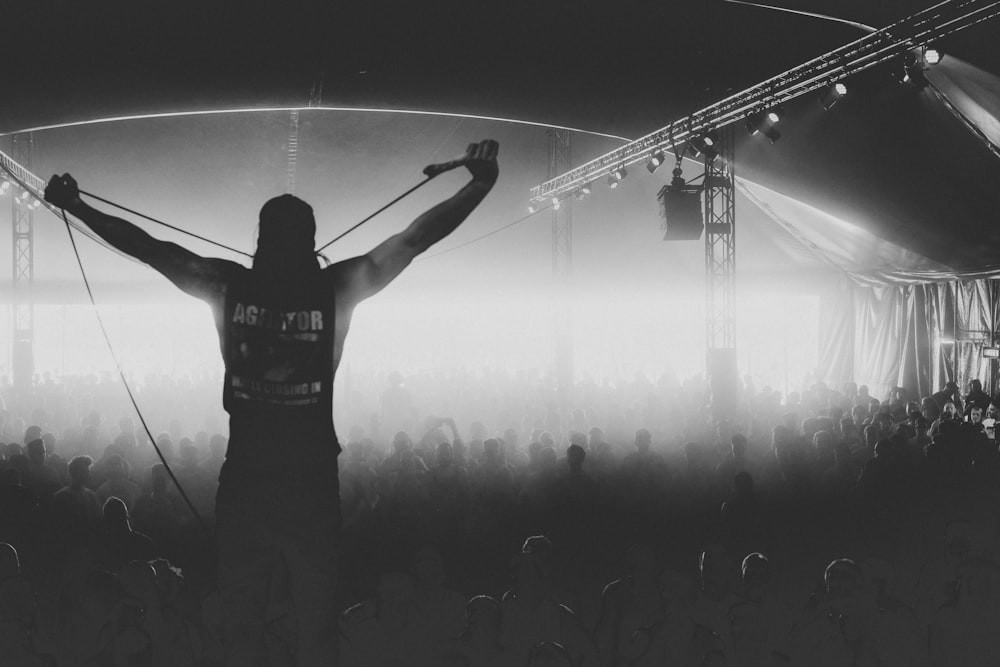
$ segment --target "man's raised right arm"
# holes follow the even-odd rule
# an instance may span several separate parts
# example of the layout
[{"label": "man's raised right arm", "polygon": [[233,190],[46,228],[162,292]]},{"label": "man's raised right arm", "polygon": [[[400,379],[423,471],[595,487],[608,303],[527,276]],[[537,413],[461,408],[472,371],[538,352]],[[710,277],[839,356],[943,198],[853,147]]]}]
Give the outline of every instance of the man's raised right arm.
[{"label": "man's raised right arm", "polygon": [[68,174],[52,176],[45,190],[46,201],[74,215],[114,248],[147,264],[162,274],[182,290],[193,296],[210,301],[215,301],[221,297],[225,284],[225,268],[230,262],[202,257],[176,244],[156,239],[132,223],[99,211],[81,200],[76,181]]}]

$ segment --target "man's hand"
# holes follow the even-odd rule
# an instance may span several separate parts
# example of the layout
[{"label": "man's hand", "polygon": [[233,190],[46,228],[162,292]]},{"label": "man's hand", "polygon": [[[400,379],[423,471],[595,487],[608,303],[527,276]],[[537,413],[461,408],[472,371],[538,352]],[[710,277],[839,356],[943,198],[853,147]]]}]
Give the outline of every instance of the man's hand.
[{"label": "man's hand", "polygon": [[77,183],[67,172],[61,176],[53,175],[46,187],[44,194],[44,199],[55,206],[65,209],[69,209],[81,202],[80,195]]},{"label": "man's hand", "polygon": [[460,158],[443,163],[430,165],[422,171],[426,176],[433,177],[461,166],[466,166],[472,174],[475,180],[492,187],[497,179],[498,173],[497,155],[498,151],[498,143],[494,140],[485,140],[478,143],[469,144],[465,155]]},{"label": "man's hand", "polygon": [[475,180],[491,186],[496,182],[498,175],[498,165],[497,161],[498,143],[494,140],[485,140],[475,144],[470,144],[464,158],[465,165]]}]

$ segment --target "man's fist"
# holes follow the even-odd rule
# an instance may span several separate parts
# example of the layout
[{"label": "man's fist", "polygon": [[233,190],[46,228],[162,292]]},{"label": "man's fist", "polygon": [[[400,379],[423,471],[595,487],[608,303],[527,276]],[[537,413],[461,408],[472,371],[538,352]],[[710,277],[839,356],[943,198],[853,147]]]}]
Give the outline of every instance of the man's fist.
[{"label": "man's fist", "polygon": [[477,181],[484,182],[492,186],[498,178],[498,165],[497,161],[498,143],[494,140],[485,140],[475,144],[470,144],[464,157],[465,165]]},{"label": "man's fist", "polygon": [[497,155],[498,151],[498,143],[493,140],[485,140],[478,143],[471,143],[463,157],[443,163],[429,165],[422,172],[429,177],[433,177],[461,166],[466,166],[477,181],[483,182],[491,186],[495,183],[498,173]]},{"label": "man's fist", "polygon": [[55,206],[62,208],[70,208],[75,204],[80,202],[80,196],[77,182],[68,173],[61,175],[53,175],[46,187],[44,194],[44,199]]}]

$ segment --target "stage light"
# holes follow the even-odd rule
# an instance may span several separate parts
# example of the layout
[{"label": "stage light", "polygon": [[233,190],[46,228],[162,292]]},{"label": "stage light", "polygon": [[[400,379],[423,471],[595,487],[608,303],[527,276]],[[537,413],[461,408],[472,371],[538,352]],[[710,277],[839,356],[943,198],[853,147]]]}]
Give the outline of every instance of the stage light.
[{"label": "stage light", "polygon": [[841,82],[837,82],[827,88],[822,97],[820,102],[824,110],[829,110],[847,94],[847,88],[845,84]]},{"label": "stage light", "polygon": [[923,59],[911,52],[906,54],[903,59],[902,72],[900,79],[902,83],[911,85],[921,91],[928,86],[929,82],[924,73]]},{"label": "stage light", "polygon": [[928,47],[924,50],[923,57],[925,64],[930,65],[935,65],[939,63],[941,59],[941,53],[935,48]]},{"label": "stage light", "polygon": [[560,208],[560,202],[557,198],[553,198],[553,202],[552,204],[553,210],[559,210]]},{"label": "stage light", "polygon": [[6,180],[4,180],[0,185],[0,191],[6,192],[10,187],[10,182]]},{"label": "stage light", "polygon": [[665,157],[662,151],[656,151],[650,158],[646,165],[647,170],[651,173],[653,173],[662,165],[665,160]]},{"label": "stage light", "polygon": [[751,136],[761,133],[769,139],[773,145],[780,137],[780,132],[773,126],[776,121],[772,120],[771,113],[774,113],[776,118],[780,119],[780,115],[775,111],[757,114],[749,116],[746,120],[745,126]]},{"label": "stage light", "polygon": [[779,106],[780,107],[775,107],[767,111],[766,117],[770,123],[775,124],[779,122],[783,116],[784,112],[783,108]]},{"label": "stage light", "polygon": [[37,199],[33,201],[32,206],[32,207],[36,209],[40,207],[42,202]]},{"label": "stage light", "polygon": [[533,214],[536,213],[537,210],[535,206],[534,205],[530,205],[529,204],[528,209],[529,214]]},{"label": "stage light", "polygon": [[711,132],[706,132],[694,137],[688,141],[688,151],[692,157],[696,158],[703,155],[711,161],[716,159],[718,152],[715,148],[715,139]]},{"label": "stage light", "polygon": [[585,195],[587,195],[591,194],[592,190],[591,183],[585,183],[580,187],[580,192]]},{"label": "stage light", "polygon": [[627,176],[627,171],[624,165],[623,165],[612,171],[613,177],[618,181],[623,181]]},{"label": "stage light", "polygon": [[618,187],[620,181],[615,177],[614,173],[610,173],[607,178],[607,182],[609,189],[614,189]]},{"label": "stage light", "polygon": [[28,191],[27,192],[26,190],[21,192],[20,197],[21,200],[27,200],[30,195]]}]

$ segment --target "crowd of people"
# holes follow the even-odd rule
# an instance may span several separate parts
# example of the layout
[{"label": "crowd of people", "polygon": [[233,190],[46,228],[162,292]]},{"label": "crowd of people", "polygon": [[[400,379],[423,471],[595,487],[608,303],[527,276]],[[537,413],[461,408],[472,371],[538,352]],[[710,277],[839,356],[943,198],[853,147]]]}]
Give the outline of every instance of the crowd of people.
[{"label": "crowd of people", "polygon": [[[976,379],[964,395],[955,383],[919,400],[896,388],[884,400],[851,383],[835,390],[817,381],[787,396],[745,380],[735,410],[712,409],[702,382],[636,378],[621,382],[584,380],[563,400],[543,374],[469,373],[355,376],[340,412],[339,484],[342,506],[340,654],[344,667],[772,665],[1000,665],[1000,635],[990,630],[1000,621],[1000,458],[992,426],[1000,411]],[[227,443],[221,420],[204,410],[201,384],[160,381],[143,386],[141,403],[157,403],[151,423],[170,425],[151,442],[117,398],[110,380],[69,381],[47,378],[24,408],[7,391],[0,432],[0,663],[25,666],[222,665],[221,623],[211,536],[217,480]],[[296,613],[280,575],[269,584],[267,642],[271,665],[295,665]]]}]

